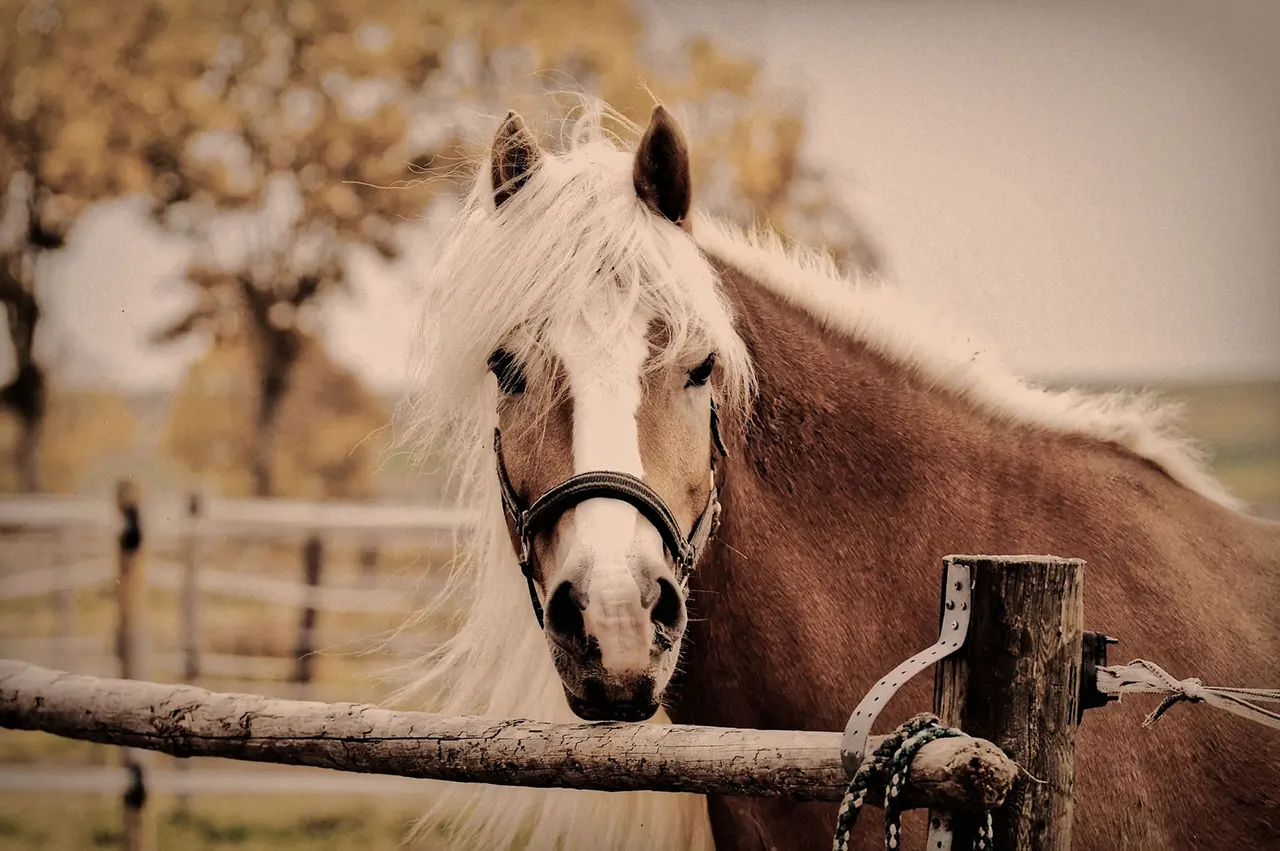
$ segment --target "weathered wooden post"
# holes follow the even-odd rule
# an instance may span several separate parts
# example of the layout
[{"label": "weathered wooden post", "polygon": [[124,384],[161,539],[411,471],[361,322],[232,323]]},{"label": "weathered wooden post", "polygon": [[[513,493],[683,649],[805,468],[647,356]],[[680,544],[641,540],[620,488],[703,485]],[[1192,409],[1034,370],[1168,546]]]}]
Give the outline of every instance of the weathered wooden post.
[{"label": "weathered wooden post", "polygon": [[58,641],[56,655],[61,666],[73,671],[76,652],[72,649],[71,642],[75,632],[75,616],[76,592],[73,583],[74,570],[77,551],[73,529],[65,526],[58,528],[55,533],[54,557],[56,577],[56,587],[53,597],[55,632]]},{"label": "weathered wooden post", "polygon": [[379,561],[379,551],[376,545],[368,544],[359,549],[359,577],[362,585],[368,587],[376,584]]},{"label": "weathered wooden post", "polygon": [[[122,518],[122,527],[118,541],[118,570],[117,599],[118,619],[116,640],[121,679],[149,680],[147,607],[148,601],[139,492],[134,483],[125,480],[118,483],[116,503]],[[154,830],[146,808],[146,752],[128,748],[122,750],[122,760],[131,780],[123,798],[123,846],[126,851],[151,851],[154,847]]]},{"label": "weathered wooden post", "polygon": [[194,684],[200,675],[200,612],[199,561],[200,529],[202,506],[200,494],[193,491],[188,497],[186,508],[187,522],[184,530],[183,553],[183,568],[181,592],[181,639],[183,658],[183,682]]},{"label": "weathered wooden post", "polygon": [[[993,848],[1026,851],[1069,851],[1072,833],[1075,741],[1079,715],[1083,613],[1082,585],[1084,561],[1046,556],[956,556],[948,556],[943,562],[969,565],[971,580],[971,620],[966,642],[953,654],[939,661],[935,677],[934,709],[944,723],[993,742],[1025,769],[1002,808],[994,812],[994,836],[979,847],[976,822],[958,816],[951,822],[954,833],[953,849]],[[934,812],[929,815],[934,824],[948,816]]]},{"label": "weathered wooden post", "polygon": [[314,675],[314,655],[316,644],[316,628],[318,613],[318,594],[324,559],[323,543],[319,535],[312,534],[303,546],[304,588],[304,599],[295,654],[295,668],[293,680],[303,692],[309,687]]},{"label": "weathered wooden post", "polygon": [[[182,537],[182,573],[180,595],[180,640],[183,664],[182,681],[193,685],[200,676],[200,636],[201,632],[199,575],[200,534],[202,503],[200,494],[194,491],[188,494],[186,505],[186,520]],[[176,795],[176,808],[179,813],[189,812],[190,798],[184,788]],[[177,771],[184,780],[190,776],[190,760],[180,758],[177,763]]]}]

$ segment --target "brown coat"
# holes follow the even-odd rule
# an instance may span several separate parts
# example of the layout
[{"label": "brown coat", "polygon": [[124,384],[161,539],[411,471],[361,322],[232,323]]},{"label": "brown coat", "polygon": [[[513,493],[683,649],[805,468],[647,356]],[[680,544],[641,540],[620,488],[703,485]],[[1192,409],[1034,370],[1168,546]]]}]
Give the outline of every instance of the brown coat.
[{"label": "brown coat", "polygon": [[[1232,512],[1182,487],[1155,465],[1110,443],[1004,422],[841,333],[832,332],[733,268],[718,267],[755,364],[760,389],[748,420],[728,417],[724,428],[730,456],[723,468],[723,522],[714,551],[694,580],[682,675],[669,692],[672,718],[679,723],[836,731],[878,677],[935,639],[940,561],[949,553],[1044,553],[1085,559],[1085,627],[1120,637],[1112,659],[1150,658],[1180,676],[1198,676],[1209,684],[1274,686],[1279,682],[1280,526]],[[1280,738],[1276,732],[1201,706],[1181,705],[1151,730],[1139,726],[1152,701],[1133,698],[1086,715],[1077,742],[1076,849],[1280,848]],[[710,804],[719,849],[829,848],[835,806],[727,798]],[[882,716],[881,726],[930,707],[930,677],[912,681]],[[859,825],[860,848],[884,847],[879,825]],[[918,819],[902,847],[921,847]]]}]

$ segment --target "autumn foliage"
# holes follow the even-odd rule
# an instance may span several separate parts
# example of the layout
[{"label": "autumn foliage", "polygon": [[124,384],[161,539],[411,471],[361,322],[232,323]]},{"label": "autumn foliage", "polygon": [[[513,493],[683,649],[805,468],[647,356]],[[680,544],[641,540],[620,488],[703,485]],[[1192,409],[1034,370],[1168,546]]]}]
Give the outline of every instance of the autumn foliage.
[{"label": "autumn foliage", "polygon": [[[0,234],[0,284],[19,370],[13,394],[35,441],[43,416],[43,373],[25,342],[39,321],[34,256],[57,248],[80,212],[95,201],[131,194],[147,195],[156,221],[188,239],[193,249],[185,282],[191,306],[153,334],[157,344],[199,334],[211,347],[174,398],[166,446],[180,464],[202,477],[220,469],[217,486],[264,495],[293,491],[330,495],[363,493],[369,456],[356,452],[365,471],[335,462],[326,451],[299,455],[296,418],[315,421],[340,409],[349,420],[331,439],[353,445],[375,428],[382,410],[335,371],[310,320],[331,291],[348,286],[352,253],[371,252],[387,261],[401,255],[425,211],[457,191],[456,169],[467,147],[488,138],[496,116],[511,108],[540,113],[563,90],[585,89],[601,95],[629,118],[643,121],[657,96],[675,110],[689,131],[700,204],[735,219],[767,221],[798,239],[827,245],[840,261],[873,266],[875,253],[818,171],[802,158],[803,101],[766,88],[756,63],[727,54],[705,37],[657,55],[645,43],[643,21],[626,0],[535,3],[398,0],[223,0],[214,4],[181,0],[3,0],[0,11],[0,179],[10,216]],[[208,394],[209,373],[239,375],[233,395]]]}]

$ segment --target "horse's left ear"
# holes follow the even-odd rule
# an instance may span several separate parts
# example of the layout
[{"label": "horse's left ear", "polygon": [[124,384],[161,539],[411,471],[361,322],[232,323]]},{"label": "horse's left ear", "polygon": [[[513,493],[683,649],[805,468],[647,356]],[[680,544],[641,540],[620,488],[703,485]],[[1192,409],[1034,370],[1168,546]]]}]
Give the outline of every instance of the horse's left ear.
[{"label": "horse's left ear", "polygon": [[637,150],[633,174],[635,189],[639,198],[652,210],[675,224],[684,226],[691,207],[691,186],[689,154],[683,134],[671,115],[661,104],[653,109],[650,121]]},{"label": "horse's left ear", "polygon": [[533,136],[518,113],[511,110],[497,132],[492,146],[491,159],[491,177],[495,206],[499,207],[524,185],[542,158],[541,149]]}]

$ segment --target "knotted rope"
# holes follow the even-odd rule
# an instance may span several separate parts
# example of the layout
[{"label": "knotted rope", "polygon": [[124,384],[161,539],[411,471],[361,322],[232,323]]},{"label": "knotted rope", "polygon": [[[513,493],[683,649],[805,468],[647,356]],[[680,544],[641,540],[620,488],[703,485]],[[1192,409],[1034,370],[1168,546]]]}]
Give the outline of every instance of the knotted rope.
[{"label": "knotted rope", "polygon": [[1126,693],[1148,693],[1168,695],[1143,722],[1143,727],[1150,727],[1174,705],[1179,702],[1203,703],[1280,730],[1280,713],[1260,706],[1259,702],[1280,703],[1280,689],[1236,688],[1205,686],[1199,678],[1177,679],[1159,666],[1146,660],[1138,659],[1126,665],[1097,668],[1097,687],[1102,693],[1119,695]]},{"label": "knotted rope", "polygon": [[[884,802],[886,845],[887,849],[898,849],[901,832],[901,810],[898,805],[898,799],[907,779],[909,767],[920,748],[936,739],[965,736],[961,730],[941,726],[937,717],[926,712],[910,718],[891,733],[861,765],[851,781],[839,811],[833,851],[847,851],[852,831],[870,790],[882,793]],[[991,849],[992,825],[990,810],[984,812],[984,823],[978,828],[976,849]]]}]

